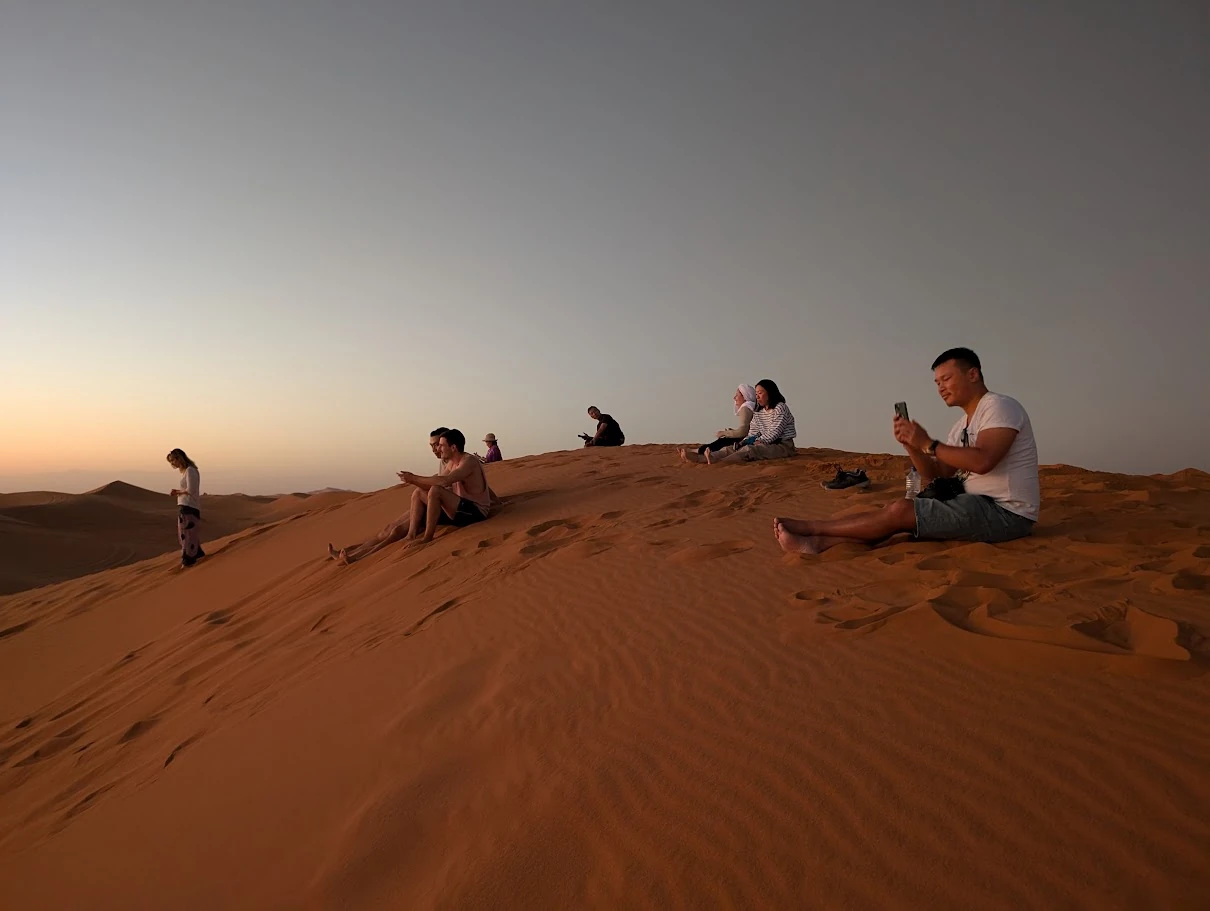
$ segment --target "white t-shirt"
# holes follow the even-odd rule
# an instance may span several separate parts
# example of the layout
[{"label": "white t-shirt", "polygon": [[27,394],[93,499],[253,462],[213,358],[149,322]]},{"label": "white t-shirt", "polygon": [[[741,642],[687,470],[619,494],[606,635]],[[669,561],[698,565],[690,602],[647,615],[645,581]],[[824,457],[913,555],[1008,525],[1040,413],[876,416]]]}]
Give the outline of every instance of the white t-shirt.
[{"label": "white t-shirt", "polygon": [[949,433],[947,445],[962,446],[963,429],[968,429],[967,445],[976,446],[979,432],[984,429],[1010,428],[1018,431],[1008,451],[995,468],[985,474],[969,474],[964,481],[965,492],[991,497],[1004,509],[1034,521],[1038,519],[1040,504],[1040,489],[1036,443],[1030,420],[1024,408],[1014,398],[988,391],[982,398],[968,424],[965,416],[959,419]]},{"label": "white t-shirt", "polygon": [[182,473],[182,485],[180,489],[185,492],[178,495],[177,502],[179,506],[187,506],[200,510],[200,478],[198,468],[189,465]]}]

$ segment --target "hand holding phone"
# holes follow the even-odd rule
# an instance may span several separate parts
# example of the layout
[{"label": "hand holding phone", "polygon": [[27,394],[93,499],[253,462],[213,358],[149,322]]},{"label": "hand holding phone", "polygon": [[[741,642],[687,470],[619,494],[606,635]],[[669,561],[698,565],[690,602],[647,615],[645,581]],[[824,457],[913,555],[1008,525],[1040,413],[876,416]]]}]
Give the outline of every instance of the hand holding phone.
[{"label": "hand holding phone", "polygon": [[896,416],[905,421],[910,420],[906,403],[906,402],[896,402],[894,406]]}]

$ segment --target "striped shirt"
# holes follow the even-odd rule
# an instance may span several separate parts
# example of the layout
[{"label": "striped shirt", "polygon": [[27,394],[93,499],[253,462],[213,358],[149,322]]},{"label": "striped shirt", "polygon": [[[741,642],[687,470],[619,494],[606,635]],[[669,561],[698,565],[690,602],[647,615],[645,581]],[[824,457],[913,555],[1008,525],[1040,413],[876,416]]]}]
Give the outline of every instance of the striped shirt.
[{"label": "striped shirt", "polygon": [[772,409],[762,409],[757,411],[752,415],[749,436],[755,436],[758,443],[771,443],[795,439],[796,433],[794,418],[786,403],[782,402]]}]

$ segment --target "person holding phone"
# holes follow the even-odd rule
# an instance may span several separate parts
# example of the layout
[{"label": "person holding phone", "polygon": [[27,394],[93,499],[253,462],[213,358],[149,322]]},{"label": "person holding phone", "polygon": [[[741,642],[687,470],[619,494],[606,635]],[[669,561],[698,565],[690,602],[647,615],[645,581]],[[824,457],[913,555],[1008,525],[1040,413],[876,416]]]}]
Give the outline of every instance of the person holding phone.
[{"label": "person holding phone", "polygon": [[[347,565],[372,555],[387,546],[405,537],[409,526],[410,511],[390,523],[375,535],[365,541],[338,549],[328,542],[327,549],[328,557],[343,565]],[[439,462],[438,475],[443,475],[449,471],[449,464],[441,459],[439,440],[442,434],[447,433],[448,427],[438,427],[430,433],[428,442],[430,449]],[[400,471],[396,473],[401,483],[406,483],[404,477],[406,472]]]},{"label": "person holding phone", "polygon": [[199,524],[201,520],[200,505],[200,474],[197,466],[181,448],[174,448],[166,457],[168,463],[181,472],[182,487],[170,490],[170,496],[176,497],[178,508],[177,524],[178,530],[178,539],[181,546],[181,567],[185,568],[193,565],[205,555],[200,542]]},{"label": "person holding phone", "polygon": [[964,477],[964,492],[945,500],[929,497],[898,499],[884,508],[830,520],[774,519],[774,534],[784,551],[816,554],[842,543],[875,544],[903,531],[928,540],[964,540],[1000,543],[1031,534],[1040,512],[1040,488],[1036,442],[1028,414],[1016,399],[988,390],[980,361],[973,350],[959,347],[946,350],[933,363],[934,381],[941,399],[950,407],[962,408],[963,415],[952,427],[945,442],[931,437],[922,426],[897,408],[893,424],[894,437],[904,448],[925,485],[938,478]]},{"label": "person holding phone", "polygon": [[584,447],[618,446],[625,445],[625,436],[617,421],[611,415],[603,413],[595,406],[590,406],[587,410],[588,415],[597,422],[596,433],[591,437],[586,434],[579,435],[584,442]]}]

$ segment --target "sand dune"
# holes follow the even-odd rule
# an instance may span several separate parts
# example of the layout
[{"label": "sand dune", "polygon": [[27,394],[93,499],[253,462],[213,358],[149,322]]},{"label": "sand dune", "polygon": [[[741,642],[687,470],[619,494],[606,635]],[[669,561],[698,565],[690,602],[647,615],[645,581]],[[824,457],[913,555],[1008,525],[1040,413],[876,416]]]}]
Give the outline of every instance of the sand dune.
[{"label": "sand dune", "polygon": [[[16,592],[128,564],[176,549],[175,502],[167,493],[148,490],[120,481],[78,495],[50,492],[0,494],[0,594]],[[289,497],[285,503],[274,498],[238,495],[203,496],[204,539],[223,537],[252,526],[356,496],[346,491],[310,497]]]},{"label": "sand dune", "polygon": [[[13,908],[381,908],[701,907],[1202,908],[1210,885],[1210,677],[1210,476],[1198,471],[1138,478],[1051,465],[1043,473],[1044,517],[1035,537],[1002,546],[900,542],[876,549],[836,548],[819,558],[783,557],[771,537],[771,516],[864,508],[902,490],[903,459],[812,450],[787,462],[705,468],[679,465],[670,446],[555,453],[491,466],[492,485],[509,501],[499,516],[410,552],[397,547],[347,569],[320,558],[325,542],[349,543],[378,528],[405,508],[407,488],[320,503],[213,544],[213,558],[182,574],[170,555],[0,599],[0,893]],[[870,471],[872,490],[831,493],[818,487],[839,462]]]}]

